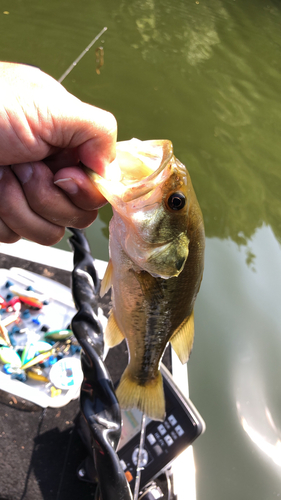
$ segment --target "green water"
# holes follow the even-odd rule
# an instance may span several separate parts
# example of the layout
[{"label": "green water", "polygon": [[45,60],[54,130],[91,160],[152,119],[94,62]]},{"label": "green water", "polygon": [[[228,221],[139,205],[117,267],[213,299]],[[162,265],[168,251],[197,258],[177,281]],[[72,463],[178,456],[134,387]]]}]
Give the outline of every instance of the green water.
[{"label": "green water", "polygon": [[[118,140],[167,138],[173,141],[175,154],[188,167],[204,216],[207,238],[205,275],[196,306],[196,340],[189,366],[191,397],[207,422],[207,431],[195,444],[198,500],[222,499],[265,500],[280,496],[281,455],[279,450],[281,422],[281,319],[280,315],[281,237],[281,4],[279,0],[172,0],[104,0],[76,2],[72,0],[0,0],[0,59],[36,64],[57,79],[105,25],[108,29],[97,44],[103,46],[105,62],[100,75],[96,74],[95,46],[64,81],[65,87],[81,99],[111,111],[119,122]],[[110,207],[104,207],[98,220],[87,232],[94,255],[99,258],[108,259],[107,240]],[[59,247],[67,248],[65,239]]]}]

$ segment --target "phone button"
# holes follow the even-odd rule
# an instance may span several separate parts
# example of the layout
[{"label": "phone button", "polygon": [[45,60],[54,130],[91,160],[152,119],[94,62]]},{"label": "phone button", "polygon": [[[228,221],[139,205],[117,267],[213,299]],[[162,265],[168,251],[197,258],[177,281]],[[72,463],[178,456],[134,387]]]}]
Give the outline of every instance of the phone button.
[{"label": "phone button", "polygon": [[131,482],[133,479],[133,477],[130,471],[128,469],[125,473],[125,476],[128,482]]},{"label": "phone button", "polygon": [[[146,450],[144,448],[141,453],[140,461],[140,465],[141,467],[145,467],[147,465],[148,461],[148,454]],[[135,466],[137,466],[139,450],[138,446],[134,451],[132,455],[132,460]]]},{"label": "phone button", "polygon": [[153,449],[158,457],[160,455],[163,453],[163,450],[159,444],[156,444],[153,448]]},{"label": "phone button", "polygon": [[121,466],[124,471],[127,469],[127,466],[124,460],[122,458],[120,461]]},{"label": "phone button", "polygon": [[171,435],[174,440],[176,440],[178,437],[179,436],[175,433],[177,432],[171,431]]},{"label": "phone button", "polygon": [[173,414],[171,414],[168,418],[168,420],[172,426],[173,426],[177,424],[177,421]]},{"label": "phone button", "polygon": [[163,424],[160,424],[157,428],[159,432],[162,436],[166,434],[167,431],[166,430]]},{"label": "phone button", "polygon": [[168,446],[171,446],[173,443],[174,442],[171,436],[169,434],[165,436],[164,439]]},{"label": "phone button", "polygon": [[148,435],[147,434],[147,439],[151,445],[154,445],[156,443],[156,439],[154,435],[152,433]]},{"label": "phone button", "polygon": [[176,433],[177,431],[178,436],[182,436],[184,433],[184,431],[180,425],[177,425],[175,428]]}]

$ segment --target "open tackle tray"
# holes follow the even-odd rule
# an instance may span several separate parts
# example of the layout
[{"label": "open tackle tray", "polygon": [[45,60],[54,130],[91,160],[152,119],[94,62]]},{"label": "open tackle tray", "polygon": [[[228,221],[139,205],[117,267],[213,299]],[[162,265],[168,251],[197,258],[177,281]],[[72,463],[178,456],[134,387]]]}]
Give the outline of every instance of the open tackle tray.
[{"label": "open tackle tray", "polygon": [[[70,324],[73,316],[76,312],[73,302],[71,290],[66,286],[47,278],[23,269],[14,267],[10,269],[0,269],[0,295],[6,303],[19,295],[12,293],[13,290],[24,295],[29,290],[29,295],[38,297],[44,305],[39,309],[30,307],[23,303],[20,309],[18,319],[6,327],[13,347],[3,347],[5,360],[7,350],[12,350],[20,354],[23,360],[23,350],[28,355],[27,349],[36,350],[36,346],[46,342],[53,347],[57,347],[56,351],[52,358],[51,363],[47,360],[41,364],[43,375],[48,381],[34,379],[27,376],[26,381],[21,381],[15,378],[15,375],[3,372],[5,363],[1,360],[0,369],[0,389],[32,402],[42,407],[62,407],[79,396],[80,386],[83,377],[80,362],[79,347],[69,339],[67,346],[63,340],[49,340],[48,333],[53,332],[60,332],[70,328]],[[2,306],[0,319],[2,324],[9,323],[9,318],[12,320],[16,313],[11,306],[10,313]]]}]

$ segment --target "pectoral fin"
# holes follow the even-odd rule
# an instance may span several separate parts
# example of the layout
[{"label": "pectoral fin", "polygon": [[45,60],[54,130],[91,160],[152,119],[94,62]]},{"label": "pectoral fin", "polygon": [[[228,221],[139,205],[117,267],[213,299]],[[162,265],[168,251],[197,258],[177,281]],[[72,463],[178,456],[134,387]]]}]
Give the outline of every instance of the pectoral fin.
[{"label": "pectoral fin", "polygon": [[192,349],[194,337],[194,311],[181,325],[180,325],[171,338],[170,342],[174,350],[182,363],[183,364],[187,362],[189,358]]},{"label": "pectoral fin", "polygon": [[115,314],[111,311],[109,316],[107,325],[104,333],[105,341],[108,347],[113,347],[117,345],[123,341],[124,337],[116,322],[114,315]]},{"label": "pectoral fin", "polygon": [[102,280],[100,291],[100,296],[102,297],[105,295],[112,285],[112,279],[113,267],[111,259],[110,259],[107,266],[104,276]]}]

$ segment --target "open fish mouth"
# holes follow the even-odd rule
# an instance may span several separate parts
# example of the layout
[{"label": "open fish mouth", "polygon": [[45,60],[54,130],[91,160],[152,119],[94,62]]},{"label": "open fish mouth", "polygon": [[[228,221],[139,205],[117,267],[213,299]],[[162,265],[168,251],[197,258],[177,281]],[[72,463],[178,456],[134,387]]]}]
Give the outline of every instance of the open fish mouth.
[{"label": "open fish mouth", "polygon": [[114,206],[116,206],[117,201],[127,203],[147,194],[153,190],[159,183],[159,176],[163,171],[173,156],[173,147],[171,141],[167,140],[163,140],[141,141],[137,139],[117,143],[116,150],[116,160],[109,165],[104,178],[83,165],[83,169],[107,200]]},{"label": "open fish mouth", "polygon": [[[122,201],[127,202],[132,201],[148,193],[155,188],[158,183],[158,176],[163,171],[173,155],[173,147],[171,141],[141,141],[134,139],[130,141],[125,141],[117,144],[117,159],[123,175],[122,183],[128,187],[122,196]],[[132,152],[128,152],[129,143]],[[128,160],[129,172],[126,167]]]}]

